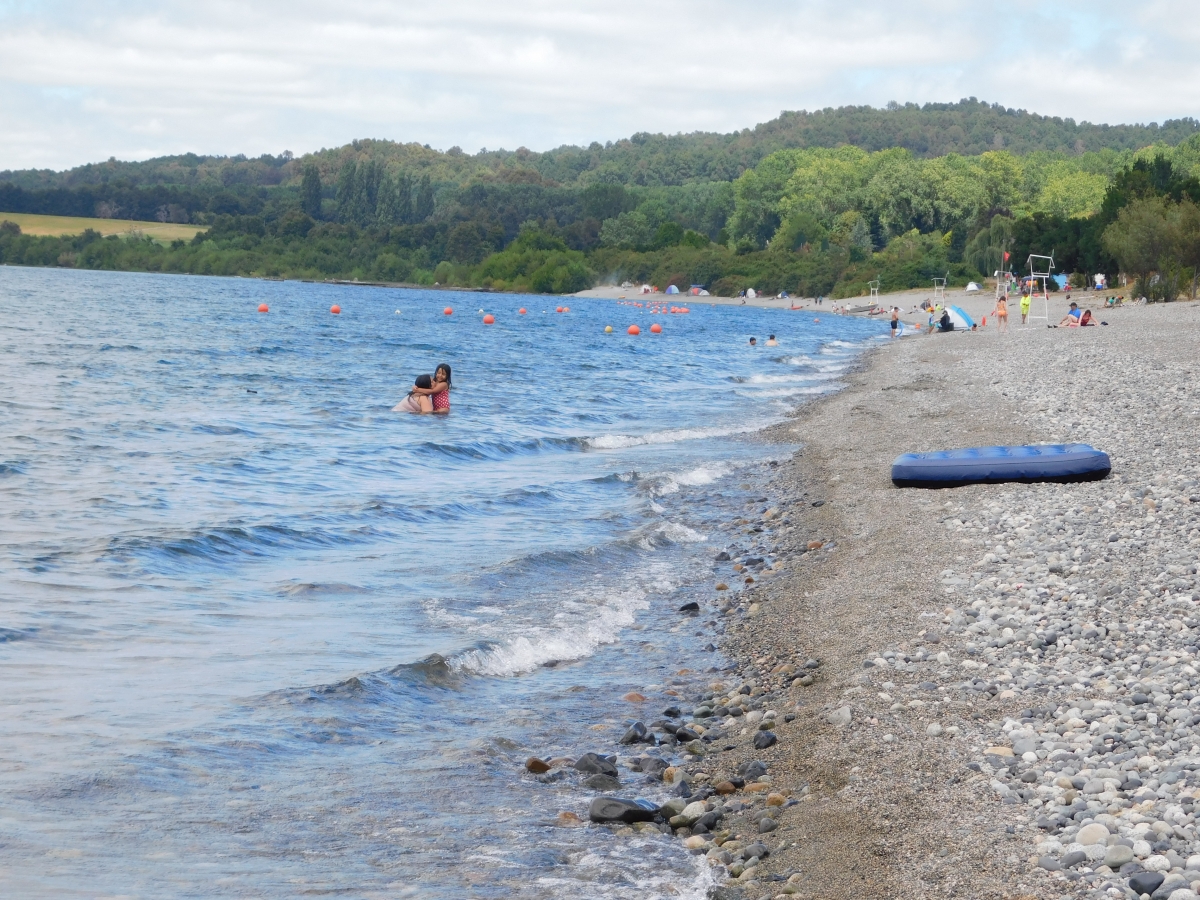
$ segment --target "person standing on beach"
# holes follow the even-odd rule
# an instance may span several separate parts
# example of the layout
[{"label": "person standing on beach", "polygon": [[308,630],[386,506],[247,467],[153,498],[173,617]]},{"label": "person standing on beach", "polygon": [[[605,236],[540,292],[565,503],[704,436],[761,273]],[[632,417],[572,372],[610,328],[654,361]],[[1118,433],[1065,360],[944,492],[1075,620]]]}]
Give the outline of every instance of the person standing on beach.
[{"label": "person standing on beach", "polygon": [[1020,306],[1022,325],[1026,325],[1031,303],[1031,294],[1022,292]]},{"label": "person standing on beach", "polygon": [[893,306],[891,311],[890,322],[890,334],[892,338],[896,337],[899,324],[899,307]]},{"label": "person standing on beach", "polygon": [[1008,321],[1007,298],[1002,295],[997,298],[995,307],[993,314],[997,320],[999,332],[1004,333],[1008,332]]}]

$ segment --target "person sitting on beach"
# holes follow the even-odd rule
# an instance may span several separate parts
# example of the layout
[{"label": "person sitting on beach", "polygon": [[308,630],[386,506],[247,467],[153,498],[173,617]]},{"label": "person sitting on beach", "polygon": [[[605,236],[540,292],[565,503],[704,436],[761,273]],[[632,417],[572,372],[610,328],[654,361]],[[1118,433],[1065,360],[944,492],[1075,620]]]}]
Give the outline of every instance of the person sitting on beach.
[{"label": "person sitting on beach", "polygon": [[1081,327],[1086,326],[1093,326],[1096,324],[1093,320],[1092,314],[1090,309],[1084,311],[1080,319],[1079,324]]},{"label": "person sitting on beach", "polygon": [[416,378],[413,390],[398,404],[391,411],[419,414],[429,413],[433,412],[432,399],[427,395],[432,383],[432,377],[426,373]]},{"label": "person sitting on beach", "polygon": [[1056,327],[1077,327],[1080,323],[1081,311],[1076,303],[1072,301],[1068,312]]},{"label": "person sitting on beach", "polygon": [[768,338],[769,339],[765,342],[765,346],[778,346],[778,342],[774,334],[770,334]]},{"label": "person sitting on beach", "polygon": [[937,325],[938,330],[942,332],[953,332],[955,327],[950,317],[948,310],[943,310],[942,314]]},{"label": "person sitting on beach", "polygon": [[414,388],[414,392],[430,401],[431,407],[428,411],[436,413],[446,413],[450,412],[449,392],[451,388],[451,368],[447,363],[441,363],[436,369],[431,384],[424,386],[419,385]]}]

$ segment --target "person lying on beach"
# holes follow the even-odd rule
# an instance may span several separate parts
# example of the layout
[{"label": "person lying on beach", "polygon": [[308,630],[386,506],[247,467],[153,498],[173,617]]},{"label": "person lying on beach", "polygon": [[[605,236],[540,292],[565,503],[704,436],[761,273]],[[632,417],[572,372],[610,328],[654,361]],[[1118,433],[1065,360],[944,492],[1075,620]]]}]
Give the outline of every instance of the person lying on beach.
[{"label": "person lying on beach", "polygon": [[446,413],[450,412],[449,392],[451,388],[451,368],[447,363],[438,364],[430,384],[423,386],[418,384],[412,391],[416,394],[430,400],[432,413]]},{"label": "person lying on beach", "polygon": [[[432,383],[431,375],[423,374],[416,378],[413,390],[398,404],[394,407],[392,411],[418,414],[431,413],[433,409],[432,400],[427,393]],[[425,393],[417,393],[421,390]]]}]

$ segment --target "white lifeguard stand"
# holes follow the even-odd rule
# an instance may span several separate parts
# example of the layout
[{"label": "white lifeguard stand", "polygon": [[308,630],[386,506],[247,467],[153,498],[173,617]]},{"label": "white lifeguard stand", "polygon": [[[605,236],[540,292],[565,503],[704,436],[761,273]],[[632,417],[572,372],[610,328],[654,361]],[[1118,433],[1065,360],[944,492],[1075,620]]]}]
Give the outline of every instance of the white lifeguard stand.
[{"label": "white lifeguard stand", "polygon": [[868,282],[868,286],[870,290],[870,297],[873,301],[879,297],[879,292],[881,284],[881,280],[877,279]]},{"label": "white lifeguard stand", "polygon": [[[1027,318],[1030,323],[1035,319],[1040,319],[1048,321],[1048,292],[1047,283],[1055,267],[1053,256],[1031,254],[1026,261],[1030,272],[1030,312]],[[1034,300],[1038,298],[1036,291],[1036,285],[1040,282],[1041,288],[1041,298],[1043,302],[1043,314],[1039,316],[1035,314]]]},{"label": "white lifeguard stand", "polygon": [[945,288],[947,281],[948,273],[947,277],[935,278],[932,279],[933,285],[933,298],[935,305],[945,306]]}]

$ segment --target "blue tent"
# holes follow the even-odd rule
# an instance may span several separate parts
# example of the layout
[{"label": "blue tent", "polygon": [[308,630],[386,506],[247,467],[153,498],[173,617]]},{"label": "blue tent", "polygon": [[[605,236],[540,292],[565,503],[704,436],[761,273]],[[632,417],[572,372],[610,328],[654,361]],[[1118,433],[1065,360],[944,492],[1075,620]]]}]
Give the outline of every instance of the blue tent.
[{"label": "blue tent", "polygon": [[970,330],[975,324],[974,320],[964,311],[959,306],[950,306],[948,309],[951,320],[954,324],[956,330]]},{"label": "blue tent", "polygon": [[680,294],[678,287],[673,284],[668,286],[666,290],[666,294]]}]

